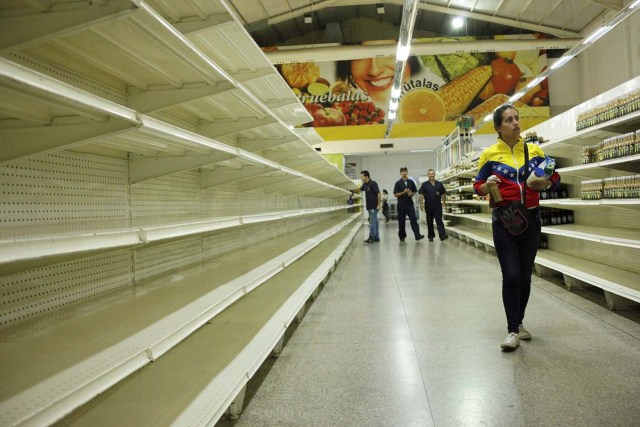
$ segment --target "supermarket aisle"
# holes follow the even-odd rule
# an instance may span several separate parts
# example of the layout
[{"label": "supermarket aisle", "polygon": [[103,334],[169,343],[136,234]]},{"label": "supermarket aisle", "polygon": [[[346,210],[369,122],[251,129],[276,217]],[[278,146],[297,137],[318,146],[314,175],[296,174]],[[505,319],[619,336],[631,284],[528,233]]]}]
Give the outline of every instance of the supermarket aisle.
[{"label": "supermarket aisle", "polygon": [[507,332],[500,297],[498,264],[496,257],[450,237],[445,243],[408,240],[402,244],[396,239],[397,223],[381,224],[381,244],[365,245],[366,224],[306,316],[290,338],[280,358],[268,360],[247,393],[250,398],[239,421],[219,424],[243,426],[339,426],[580,425],[636,425],[640,416],[640,324],[617,315],[561,287],[534,276],[534,286],[525,324],[534,337],[512,353],[502,353],[498,347]]}]

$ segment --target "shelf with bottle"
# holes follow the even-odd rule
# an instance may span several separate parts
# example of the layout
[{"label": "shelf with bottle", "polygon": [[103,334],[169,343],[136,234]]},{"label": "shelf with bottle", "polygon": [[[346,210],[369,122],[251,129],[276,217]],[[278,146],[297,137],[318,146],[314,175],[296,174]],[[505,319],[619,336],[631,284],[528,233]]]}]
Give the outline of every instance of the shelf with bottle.
[{"label": "shelf with bottle", "polygon": [[598,200],[621,199],[625,200],[634,199],[640,200],[640,175],[631,175],[629,176],[613,177],[609,178],[583,181],[581,183],[581,196],[582,200]]},{"label": "shelf with bottle", "polygon": [[475,165],[471,164],[466,164],[460,167],[454,167],[444,172],[440,181],[444,183],[448,182],[455,179],[470,179],[475,178],[478,172],[477,163]]},{"label": "shelf with bottle", "polygon": [[582,159],[582,164],[588,164],[605,161],[624,158],[640,154],[640,130],[637,130],[604,139],[602,142],[594,146],[585,147],[583,151]]},{"label": "shelf with bottle", "polygon": [[467,178],[459,177],[448,182],[446,189],[449,194],[459,192],[474,192],[473,185],[473,178]]},{"label": "shelf with bottle", "polygon": [[632,132],[640,128],[640,110],[619,118],[617,118],[590,128],[584,129],[556,139],[552,137],[547,137],[546,141],[540,145],[546,155],[559,156],[571,154],[573,148],[594,146],[609,138],[615,137]]},{"label": "shelf with bottle", "polygon": [[636,90],[624,95],[595,106],[594,108],[578,114],[576,122],[576,131],[585,129],[609,122],[617,118],[623,117],[640,110],[640,90]]},{"label": "shelf with bottle", "polygon": [[541,207],[540,213],[542,226],[552,226],[564,224],[570,224],[574,223],[574,212],[570,210],[555,208]]},{"label": "shelf with bottle", "polygon": [[602,178],[611,177],[615,172],[613,171],[634,172],[640,172],[640,154],[635,155],[600,161],[592,163],[577,165],[557,169],[559,173],[569,175],[585,177]]}]

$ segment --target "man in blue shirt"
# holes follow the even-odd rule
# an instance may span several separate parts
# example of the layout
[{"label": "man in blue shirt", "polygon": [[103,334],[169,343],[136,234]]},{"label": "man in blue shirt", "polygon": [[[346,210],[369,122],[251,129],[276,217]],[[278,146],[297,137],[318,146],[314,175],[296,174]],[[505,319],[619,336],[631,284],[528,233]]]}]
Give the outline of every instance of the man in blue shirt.
[{"label": "man in blue shirt", "polygon": [[397,210],[399,229],[398,235],[402,243],[406,239],[405,220],[408,215],[410,222],[416,241],[423,239],[425,236],[421,234],[417,220],[412,197],[417,191],[417,189],[414,181],[408,178],[408,169],[405,167],[401,167],[400,172],[402,178],[395,183],[393,192],[395,197],[397,198]]},{"label": "man in blue shirt", "polygon": [[435,181],[435,169],[429,169],[427,174],[428,180],[422,184],[419,190],[420,197],[419,201],[421,208],[425,210],[427,218],[428,235],[429,241],[433,241],[435,236],[433,221],[435,219],[440,240],[444,242],[448,237],[445,231],[444,224],[442,218],[443,207],[446,203],[446,190],[440,181]]},{"label": "man in blue shirt", "polygon": [[359,190],[365,192],[365,198],[366,208],[369,214],[370,232],[369,237],[364,243],[370,243],[379,242],[378,212],[380,208],[381,196],[378,185],[375,181],[371,180],[369,172],[366,169],[361,172],[361,179],[363,184]]}]

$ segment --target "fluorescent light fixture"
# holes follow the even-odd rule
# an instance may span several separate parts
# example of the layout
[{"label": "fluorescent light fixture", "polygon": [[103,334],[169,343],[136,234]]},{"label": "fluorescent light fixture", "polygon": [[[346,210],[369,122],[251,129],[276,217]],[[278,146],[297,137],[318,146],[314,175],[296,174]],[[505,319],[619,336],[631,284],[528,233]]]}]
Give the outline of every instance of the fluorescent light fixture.
[{"label": "fluorescent light fixture", "polygon": [[418,149],[414,150],[410,150],[410,152],[414,153],[427,152],[432,152],[435,150],[433,149]]},{"label": "fluorescent light fixture", "polygon": [[464,20],[462,17],[458,16],[456,16],[451,22],[451,24],[454,29],[458,29],[462,28],[464,24]]},{"label": "fluorescent light fixture", "polygon": [[524,95],[524,92],[517,92],[509,98],[507,102],[509,103],[513,103],[514,102]]},{"label": "fluorescent light fixture", "polygon": [[313,21],[312,15],[309,13],[305,13],[304,16],[304,23],[307,24],[311,24]]},{"label": "fluorescent light fixture", "polygon": [[483,120],[483,122],[487,122],[493,118],[493,114],[492,113],[487,115],[486,115]]},{"label": "fluorescent light fixture", "polygon": [[586,39],[581,43],[583,44],[587,44],[591,43],[595,41],[607,32],[611,28],[607,26],[603,26],[598,29],[594,32]]},{"label": "fluorescent light fixture", "polygon": [[383,14],[385,13],[385,9],[383,4],[382,3],[378,3],[377,5],[376,3],[376,10],[377,14]]},{"label": "fluorescent light fixture", "polygon": [[557,69],[564,65],[573,58],[573,55],[567,55],[560,58],[550,66],[550,69],[553,70]]},{"label": "fluorescent light fixture", "polygon": [[399,98],[401,94],[401,88],[397,88],[393,87],[390,94],[391,98],[399,99]]},{"label": "fluorescent light fixture", "polygon": [[531,89],[535,86],[541,81],[543,80],[541,77],[537,76],[526,85],[524,89],[527,90]]},{"label": "fluorescent light fixture", "polygon": [[407,60],[409,55],[410,49],[410,45],[406,44],[408,45],[399,45],[397,49],[396,60],[399,61],[403,61]]},{"label": "fluorescent light fixture", "polygon": [[640,0],[636,0],[636,1],[632,3],[629,7],[631,9],[635,8],[636,7],[640,6]]}]

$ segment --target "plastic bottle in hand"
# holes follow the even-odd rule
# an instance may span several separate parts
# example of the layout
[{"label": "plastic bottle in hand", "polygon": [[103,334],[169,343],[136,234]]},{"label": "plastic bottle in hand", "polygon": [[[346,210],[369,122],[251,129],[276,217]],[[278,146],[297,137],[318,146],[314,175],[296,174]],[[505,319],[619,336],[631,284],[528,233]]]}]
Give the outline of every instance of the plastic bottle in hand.
[{"label": "plastic bottle in hand", "polygon": [[527,180],[527,185],[529,185],[533,182],[539,180],[548,180],[550,176],[554,173],[555,169],[555,159],[548,157],[546,157],[544,161],[539,164],[529,176]]}]

